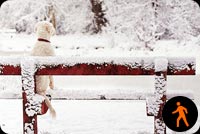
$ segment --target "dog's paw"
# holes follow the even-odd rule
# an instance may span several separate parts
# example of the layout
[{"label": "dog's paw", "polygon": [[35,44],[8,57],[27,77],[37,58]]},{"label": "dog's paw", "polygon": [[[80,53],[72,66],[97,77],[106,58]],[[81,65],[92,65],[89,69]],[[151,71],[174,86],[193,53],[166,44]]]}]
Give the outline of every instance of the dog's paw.
[{"label": "dog's paw", "polygon": [[56,111],[52,108],[51,107],[50,112],[52,119],[56,119]]}]

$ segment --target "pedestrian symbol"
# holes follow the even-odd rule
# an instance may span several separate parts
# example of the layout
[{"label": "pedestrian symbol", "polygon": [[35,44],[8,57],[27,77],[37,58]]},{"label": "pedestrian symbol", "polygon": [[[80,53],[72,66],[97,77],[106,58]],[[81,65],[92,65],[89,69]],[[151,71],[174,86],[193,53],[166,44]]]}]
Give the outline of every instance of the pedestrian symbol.
[{"label": "pedestrian symbol", "polygon": [[174,97],[167,101],[163,109],[162,113],[163,119],[167,127],[172,130],[178,132],[183,132],[188,130],[194,126],[196,122],[198,117],[198,113],[197,108],[193,101],[190,99],[186,97],[180,96],[176,96],[178,97]]},{"label": "pedestrian symbol", "polygon": [[186,114],[188,114],[187,108],[186,108],[180,105],[182,104],[179,102],[177,102],[177,104],[178,108],[174,111],[171,113],[174,114],[179,113],[179,115],[177,119],[177,124],[176,122],[177,126],[178,127],[179,127],[179,123],[181,119],[182,119],[187,127],[189,127],[189,125],[187,121],[185,113]]}]

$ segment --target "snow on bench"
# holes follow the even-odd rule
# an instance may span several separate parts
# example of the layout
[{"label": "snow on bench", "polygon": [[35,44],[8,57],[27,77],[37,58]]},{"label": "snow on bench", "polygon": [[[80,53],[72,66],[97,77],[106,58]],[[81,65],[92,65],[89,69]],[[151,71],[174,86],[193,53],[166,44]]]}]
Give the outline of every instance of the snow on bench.
[{"label": "snow on bench", "polygon": [[[145,58],[147,57],[143,57],[115,58],[117,57],[112,58],[98,57],[97,58],[85,57],[83,58],[79,57],[31,57],[35,60],[33,60],[36,65],[36,69],[38,69],[36,73],[36,74],[41,75],[97,75],[153,75],[154,73],[154,59],[157,57]],[[194,75],[195,73],[195,58],[185,57],[187,58],[180,58],[176,57],[178,58],[168,58],[168,66],[167,75],[188,75],[186,74]],[[13,58],[12,56],[7,56],[9,57],[0,57],[0,66],[4,65],[0,69],[1,73],[0,74],[7,75],[21,75],[21,70],[20,66],[21,62],[24,58],[18,57]]]},{"label": "snow on bench", "polygon": [[[123,88],[112,89],[108,88],[99,89],[93,88],[87,89],[89,88],[80,89],[74,88],[76,89],[60,89],[56,90],[53,92],[51,94],[54,100],[56,99],[58,100],[62,99],[69,100],[146,100],[146,97],[153,97],[154,95],[153,90],[151,89],[144,89],[146,90],[139,89],[135,89],[134,87],[129,89]],[[192,91],[188,89],[183,89],[179,90],[168,90],[167,93],[167,100],[173,97],[178,96],[185,96],[191,99],[194,99],[194,96]]]},{"label": "snow on bench", "polygon": [[[152,57],[146,58],[146,57],[110,58],[101,57],[96,58],[92,58],[84,57],[86,58],[68,57],[22,57],[24,58],[16,57],[0,57],[0,75],[22,75],[22,90],[23,102],[24,134],[37,134],[37,115],[40,115],[46,113],[47,109],[43,101],[43,97],[40,96],[35,93],[35,75],[155,75],[155,89],[154,96],[148,99],[147,100],[147,114],[155,117],[154,126],[154,133],[158,134],[166,133],[166,127],[162,119],[162,110],[167,98],[166,93],[167,75],[195,75],[195,58],[178,58]],[[101,96],[103,100],[105,96]]]}]

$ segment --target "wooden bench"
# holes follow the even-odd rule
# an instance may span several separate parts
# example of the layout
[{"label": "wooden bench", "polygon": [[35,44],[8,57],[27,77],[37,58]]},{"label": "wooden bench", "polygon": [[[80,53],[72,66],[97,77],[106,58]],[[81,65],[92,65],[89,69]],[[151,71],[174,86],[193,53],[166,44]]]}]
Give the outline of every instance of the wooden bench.
[{"label": "wooden bench", "polygon": [[35,93],[35,75],[155,75],[155,90],[154,97],[147,100],[147,114],[155,117],[154,126],[154,133],[158,134],[166,133],[166,127],[162,119],[162,110],[164,105],[166,101],[166,87],[167,75],[195,75],[195,58],[174,58],[156,57],[146,58],[142,57],[118,58],[90,58],[56,57],[27,57],[23,58],[15,57],[6,57],[0,57],[0,75],[22,75],[22,87],[23,109],[23,130],[24,134],[38,134],[37,125],[37,115],[41,115],[46,113],[48,109],[44,102],[44,98],[40,96]]}]

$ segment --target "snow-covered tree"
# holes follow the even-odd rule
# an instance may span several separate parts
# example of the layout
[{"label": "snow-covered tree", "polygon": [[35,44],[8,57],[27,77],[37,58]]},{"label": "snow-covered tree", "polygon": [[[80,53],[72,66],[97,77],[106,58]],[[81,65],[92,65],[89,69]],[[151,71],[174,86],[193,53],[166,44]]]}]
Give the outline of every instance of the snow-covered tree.
[{"label": "snow-covered tree", "polygon": [[199,31],[200,25],[200,10],[198,5],[191,0],[187,0],[181,1],[183,0],[151,0],[152,4],[153,3],[151,8],[149,1],[150,0],[143,0],[137,3],[140,4],[142,8],[140,8],[141,12],[138,18],[137,25],[134,26],[138,39],[143,42],[144,42],[146,47],[151,49],[151,44],[154,44],[155,41],[159,39],[171,39],[186,40],[191,38],[192,36],[196,36],[200,34],[200,29]]},{"label": "snow-covered tree", "polygon": [[[197,3],[192,0],[103,0],[103,5],[101,0],[34,0],[10,0],[3,3],[0,9],[0,26],[7,28],[15,28],[19,32],[23,32],[32,33],[34,28],[35,23],[41,20],[48,20],[52,22],[56,28],[57,34],[76,33],[92,33],[96,28],[97,34],[103,27],[103,32],[121,34],[125,35],[130,40],[143,42],[148,48],[152,44],[158,39],[177,39],[181,40],[190,38],[192,36],[196,36],[200,34],[200,9]],[[98,6],[101,11],[94,9],[96,1],[100,4]],[[108,26],[104,28],[104,22],[109,22]],[[107,7],[105,12],[105,6]],[[100,14],[96,13],[100,11]],[[104,7],[100,7],[104,5],[105,5]]]},{"label": "snow-covered tree", "polygon": [[92,23],[91,22],[93,15],[91,11],[90,2],[91,1],[75,0],[77,1],[71,0],[34,0],[10,0],[3,3],[0,9],[0,21],[1,21],[0,25],[5,27],[14,28],[19,32],[23,32],[32,33],[34,28],[34,25],[39,21],[43,20],[47,20],[52,21],[52,22],[56,28],[57,34],[74,33],[79,32],[87,32],[87,26]]},{"label": "snow-covered tree", "polygon": [[[134,41],[138,40],[139,42],[143,42],[145,46],[149,49],[151,49],[149,46],[150,43],[155,40],[155,36],[156,37],[160,34],[157,30],[157,25],[159,22],[156,23],[155,18],[157,7],[158,6],[156,2],[157,0],[154,1],[152,0],[110,0],[105,3],[108,8],[107,14],[106,18],[107,17],[110,23],[109,28],[109,32],[119,33],[124,34],[130,39],[128,40],[134,40]],[[155,2],[155,5],[153,5],[153,2]]]},{"label": "snow-covered tree", "polygon": [[137,1],[138,5],[142,8],[139,9],[141,13],[137,20],[137,24],[134,28],[136,35],[139,40],[139,41],[144,42],[145,47],[151,50],[153,50],[153,48],[151,47],[152,43],[153,45],[158,38],[159,40],[159,38],[163,31],[159,29],[159,26],[162,25],[163,22],[160,19],[160,12],[159,10],[162,6],[162,0],[144,0],[142,1]]},{"label": "snow-covered tree", "polygon": [[180,39],[178,40],[186,39],[190,38],[192,36],[196,36],[200,34],[200,10],[198,4],[194,2],[191,0],[183,0],[185,1],[179,0],[169,0],[165,2],[166,6],[166,10],[167,14],[165,18],[166,22],[165,29],[165,33],[163,36],[164,38],[175,39]]}]

